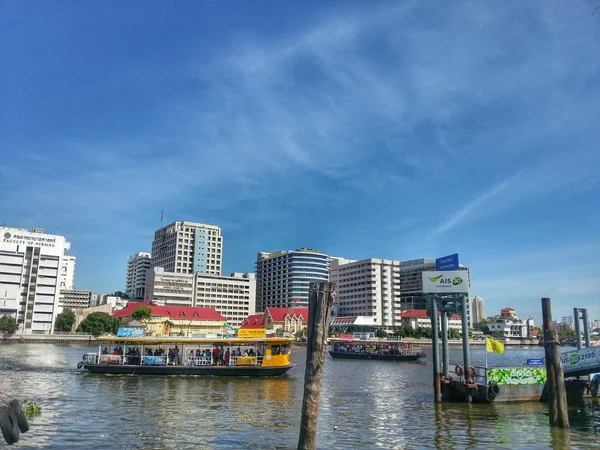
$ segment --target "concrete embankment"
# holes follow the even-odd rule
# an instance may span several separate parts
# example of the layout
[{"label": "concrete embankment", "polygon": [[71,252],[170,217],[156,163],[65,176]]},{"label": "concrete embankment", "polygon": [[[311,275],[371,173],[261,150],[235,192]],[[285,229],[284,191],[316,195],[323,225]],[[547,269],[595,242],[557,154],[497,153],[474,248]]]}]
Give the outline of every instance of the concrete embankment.
[{"label": "concrete embankment", "polygon": [[0,336],[0,343],[38,343],[61,344],[94,345],[96,344],[96,340],[94,336],[77,334],[72,335],[68,334],[42,335],[19,335],[13,334],[11,335],[6,335]]}]

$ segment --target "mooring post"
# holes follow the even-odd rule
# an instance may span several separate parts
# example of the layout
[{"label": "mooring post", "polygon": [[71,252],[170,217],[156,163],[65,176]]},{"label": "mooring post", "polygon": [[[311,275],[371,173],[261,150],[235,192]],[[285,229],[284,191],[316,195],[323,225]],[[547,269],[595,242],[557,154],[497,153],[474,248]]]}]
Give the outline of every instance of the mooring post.
[{"label": "mooring post", "polygon": [[448,340],[448,311],[441,311],[441,324],[442,346],[442,373],[444,377],[449,377],[449,363]]},{"label": "mooring post", "polygon": [[550,298],[542,298],[542,311],[545,353],[546,368],[547,376],[546,389],[548,398],[549,412],[549,422],[551,426],[569,427],[569,423],[567,411],[566,390],[559,345],[556,332],[551,326],[552,317],[551,310],[551,302]]},{"label": "mooring post", "polygon": [[581,333],[580,322],[580,309],[578,308],[573,308],[574,314],[574,324],[576,339],[576,348],[581,351],[582,345]]},{"label": "mooring post", "polygon": [[309,304],[307,338],[307,356],[305,373],[304,388],[299,439],[297,450],[316,450],[317,421],[323,370],[325,356],[329,317],[333,300],[332,294],[334,287],[334,283],[328,282],[311,283],[309,293]]},{"label": "mooring post", "polygon": [[438,325],[438,315],[437,300],[434,296],[431,300],[431,313],[432,335],[433,370],[434,399],[434,401],[438,403],[442,401],[441,390],[441,384],[439,366],[440,366],[439,355]]},{"label": "mooring post", "polygon": [[583,308],[581,309],[582,313],[583,327],[583,332],[585,341],[585,345],[586,349],[591,347],[591,342],[589,324],[588,317],[587,308]]}]

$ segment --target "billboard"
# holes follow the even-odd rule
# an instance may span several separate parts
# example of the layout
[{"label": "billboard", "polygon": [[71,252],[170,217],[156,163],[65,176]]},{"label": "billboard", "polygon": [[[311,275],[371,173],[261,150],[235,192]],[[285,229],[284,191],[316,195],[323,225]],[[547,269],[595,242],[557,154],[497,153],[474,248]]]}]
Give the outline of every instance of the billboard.
[{"label": "billboard", "polygon": [[459,259],[458,253],[438,258],[436,260],[436,271],[450,271],[459,270]]},{"label": "billboard", "polygon": [[422,273],[423,293],[431,293],[464,294],[469,294],[468,271],[446,271],[442,272],[434,271],[423,271]]},{"label": "billboard", "polygon": [[241,328],[238,331],[238,338],[263,338],[266,336],[266,332],[265,328],[251,328],[247,329]]},{"label": "billboard", "polygon": [[125,327],[121,328],[118,328],[117,337],[144,337],[145,335],[145,329],[140,327],[134,327],[128,328],[130,327],[124,328]]}]

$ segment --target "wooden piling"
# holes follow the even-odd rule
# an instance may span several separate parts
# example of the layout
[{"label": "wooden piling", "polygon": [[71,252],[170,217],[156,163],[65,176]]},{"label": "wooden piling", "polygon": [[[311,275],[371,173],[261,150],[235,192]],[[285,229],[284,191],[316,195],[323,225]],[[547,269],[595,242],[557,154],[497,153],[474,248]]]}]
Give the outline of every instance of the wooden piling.
[{"label": "wooden piling", "polygon": [[549,410],[549,422],[551,426],[556,426],[565,428],[569,427],[565,381],[557,333],[551,326],[552,317],[551,310],[551,302],[550,298],[541,298],[542,308],[544,338],[545,356],[547,377],[546,386]]},{"label": "wooden piling", "polygon": [[332,293],[334,289],[334,283],[326,282],[311,283],[309,293],[309,304],[307,338],[307,354],[300,431],[297,450],[316,450],[316,440],[318,412],[323,369],[325,357],[330,312],[333,301]]}]

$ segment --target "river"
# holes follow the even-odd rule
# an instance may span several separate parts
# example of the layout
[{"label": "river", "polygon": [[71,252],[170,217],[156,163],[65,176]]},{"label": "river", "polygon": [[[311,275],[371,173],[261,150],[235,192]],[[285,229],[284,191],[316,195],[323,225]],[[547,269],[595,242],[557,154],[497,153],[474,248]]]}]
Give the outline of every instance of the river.
[{"label": "river", "polygon": [[[302,347],[294,348],[292,359],[297,365],[287,376],[269,379],[244,379],[209,377],[157,377],[92,375],[76,370],[76,364],[91,347],[42,344],[2,344],[0,348],[0,392],[36,401],[42,408],[42,414],[31,421],[31,428],[14,448],[23,449],[45,448],[168,449],[295,449],[298,436],[306,350]],[[335,360],[326,357],[319,418],[318,449],[481,448],[597,448],[600,441],[600,399],[588,399],[582,404],[570,408],[571,430],[550,430],[546,405],[536,402],[484,405],[450,404],[434,405],[432,391],[431,362],[411,363]],[[507,348],[505,355],[489,355],[489,364],[495,366],[522,365],[526,358],[543,357],[543,348],[517,349]],[[473,364],[484,364],[485,349],[472,349]],[[450,350],[450,361],[460,362],[462,351],[458,348]]]}]

